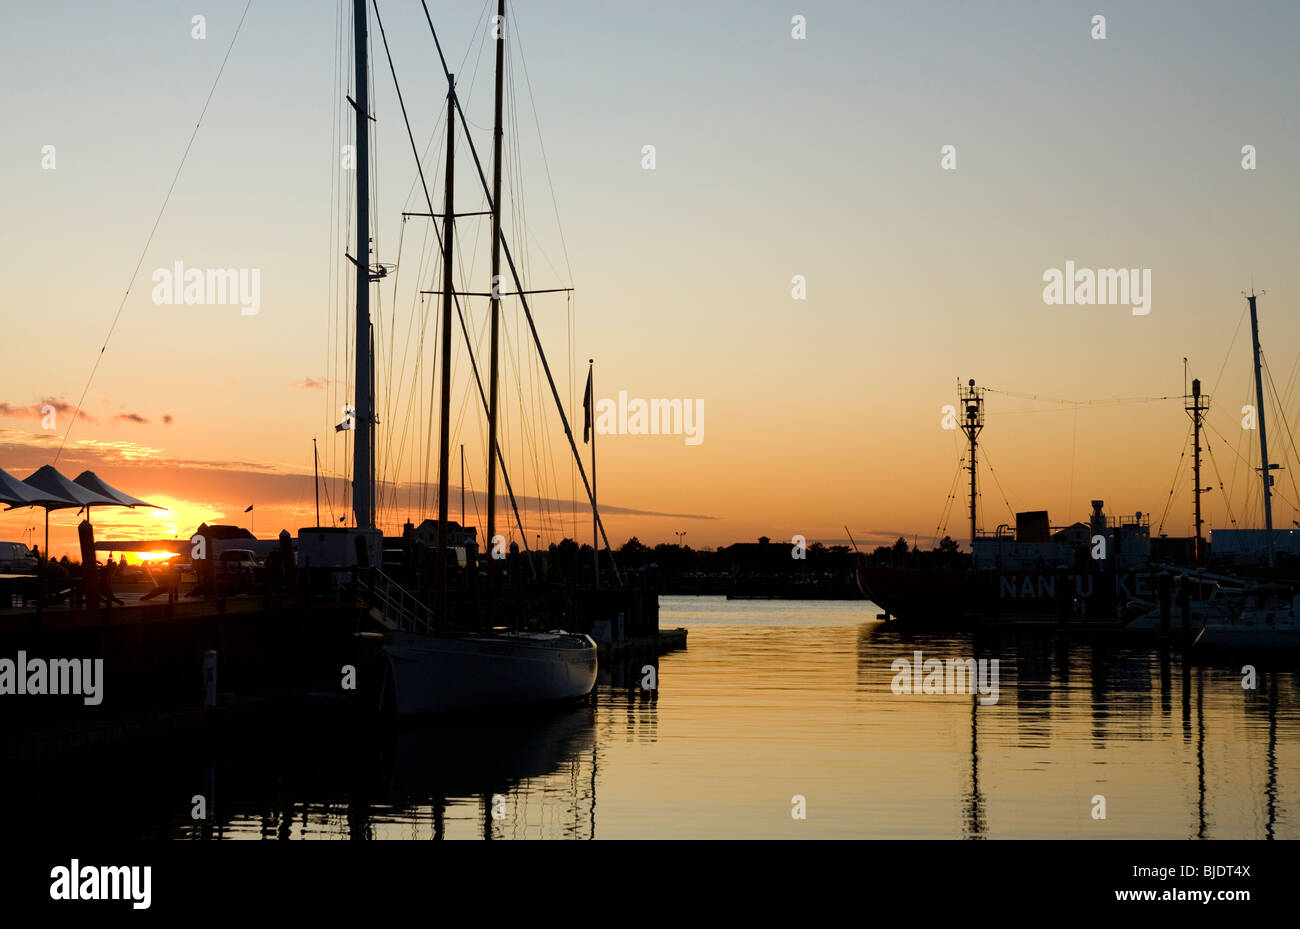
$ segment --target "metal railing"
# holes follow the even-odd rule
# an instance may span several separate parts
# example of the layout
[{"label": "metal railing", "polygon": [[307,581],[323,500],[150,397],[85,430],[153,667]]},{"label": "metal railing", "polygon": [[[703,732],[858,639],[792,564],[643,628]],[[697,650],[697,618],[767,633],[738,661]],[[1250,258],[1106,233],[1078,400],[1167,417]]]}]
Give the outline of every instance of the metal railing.
[{"label": "metal railing", "polygon": [[386,625],[391,622],[399,631],[432,635],[435,631],[432,621],[433,611],[413,596],[399,583],[377,569],[370,569],[370,585],[361,585],[368,603],[381,614],[381,619]]}]

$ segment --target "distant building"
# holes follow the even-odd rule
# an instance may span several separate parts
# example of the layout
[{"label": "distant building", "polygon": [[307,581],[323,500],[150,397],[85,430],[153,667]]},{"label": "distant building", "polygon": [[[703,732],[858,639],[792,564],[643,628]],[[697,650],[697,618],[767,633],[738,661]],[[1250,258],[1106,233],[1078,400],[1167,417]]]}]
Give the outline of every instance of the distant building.
[{"label": "distant building", "polygon": [[769,537],[761,536],[756,543],[737,543],[717,549],[717,553],[723,564],[729,565],[732,573],[791,570],[790,548],[781,544],[773,545]]}]

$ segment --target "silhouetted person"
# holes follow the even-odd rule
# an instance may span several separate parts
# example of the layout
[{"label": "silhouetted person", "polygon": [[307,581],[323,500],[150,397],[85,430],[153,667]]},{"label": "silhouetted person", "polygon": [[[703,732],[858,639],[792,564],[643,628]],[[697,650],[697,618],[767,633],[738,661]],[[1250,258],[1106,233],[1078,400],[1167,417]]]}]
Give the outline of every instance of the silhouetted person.
[{"label": "silhouetted person", "polygon": [[113,593],[113,580],[119,569],[117,565],[110,556],[101,574],[100,592],[110,604],[125,605],[123,601]]}]

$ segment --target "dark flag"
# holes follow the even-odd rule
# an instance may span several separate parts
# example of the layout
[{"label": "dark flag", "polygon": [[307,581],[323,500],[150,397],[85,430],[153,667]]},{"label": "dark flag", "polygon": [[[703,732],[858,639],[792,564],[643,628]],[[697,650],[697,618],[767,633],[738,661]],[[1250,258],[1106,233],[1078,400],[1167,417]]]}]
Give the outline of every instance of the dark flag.
[{"label": "dark flag", "polygon": [[248,513],[253,511],[254,507],[253,505],[249,505],[244,512]]},{"label": "dark flag", "polygon": [[592,370],[589,366],[589,372],[584,397],[584,444],[588,443],[591,433],[594,428],[594,408]]}]

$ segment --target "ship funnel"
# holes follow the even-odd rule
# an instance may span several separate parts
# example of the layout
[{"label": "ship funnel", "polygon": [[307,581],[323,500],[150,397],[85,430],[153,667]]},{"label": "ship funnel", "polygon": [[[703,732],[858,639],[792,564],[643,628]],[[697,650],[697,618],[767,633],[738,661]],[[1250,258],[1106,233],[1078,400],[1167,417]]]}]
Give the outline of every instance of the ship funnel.
[{"label": "ship funnel", "polygon": [[1090,529],[1093,536],[1100,535],[1104,536],[1107,528],[1106,517],[1103,510],[1104,506],[1104,500],[1092,500],[1091,503],[1093,510],[1090,520]]}]

